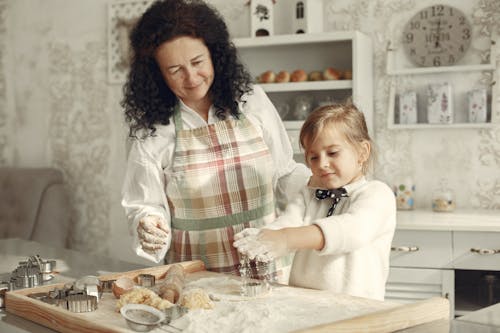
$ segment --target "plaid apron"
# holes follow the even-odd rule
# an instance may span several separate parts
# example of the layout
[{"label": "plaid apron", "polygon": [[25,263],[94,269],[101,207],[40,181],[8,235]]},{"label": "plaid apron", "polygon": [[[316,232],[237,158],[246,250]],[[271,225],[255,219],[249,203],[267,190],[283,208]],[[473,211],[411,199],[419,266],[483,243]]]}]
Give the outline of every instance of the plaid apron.
[{"label": "plaid apron", "polygon": [[[182,126],[181,112],[178,107],[174,113],[174,122],[176,130],[176,145],[174,155],[172,172],[166,188],[167,197],[172,217],[172,244],[167,255],[167,262],[175,262],[198,259],[204,262],[208,270],[239,275],[240,255],[232,245],[235,234],[246,228],[252,227],[258,228],[273,221],[275,217],[275,206],[272,182],[274,166],[269,150],[262,137],[243,114],[239,120],[231,119],[221,121],[199,128],[184,130]],[[255,269],[251,275],[259,278]]]}]

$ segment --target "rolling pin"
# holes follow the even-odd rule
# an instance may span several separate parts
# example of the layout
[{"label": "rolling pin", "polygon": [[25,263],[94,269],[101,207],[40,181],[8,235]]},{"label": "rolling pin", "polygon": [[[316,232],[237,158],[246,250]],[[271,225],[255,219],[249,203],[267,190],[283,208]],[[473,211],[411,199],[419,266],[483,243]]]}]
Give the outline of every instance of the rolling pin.
[{"label": "rolling pin", "polygon": [[173,264],[167,271],[165,277],[163,281],[160,285],[159,292],[159,296],[173,303],[177,303],[180,297],[184,284],[185,275],[184,268],[179,264]]}]

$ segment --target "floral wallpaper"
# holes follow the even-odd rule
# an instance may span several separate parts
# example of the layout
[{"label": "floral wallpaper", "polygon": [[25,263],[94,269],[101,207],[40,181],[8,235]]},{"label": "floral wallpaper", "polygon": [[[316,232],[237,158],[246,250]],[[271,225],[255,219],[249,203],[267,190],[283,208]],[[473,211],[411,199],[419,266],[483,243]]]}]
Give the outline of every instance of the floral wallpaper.
[{"label": "floral wallpaper", "polygon": [[52,166],[63,170],[70,195],[70,202],[73,210],[70,234],[70,242],[74,249],[91,249],[100,253],[106,250],[110,227],[110,187],[107,181],[110,164],[110,143],[107,139],[111,123],[107,114],[112,110],[106,109],[107,87],[105,80],[106,66],[106,49],[102,43],[92,42],[85,45],[84,50],[72,50],[68,44],[58,43],[51,43],[48,50],[50,109],[50,117],[48,138],[49,148],[52,154]]},{"label": "floral wallpaper", "polygon": [[8,140],[9,136],[8,125],[7,102],[6,72],[5,63],[7,56],[5,51],[6,49],[6,20],[6,10],[7,6],[5,0],[1,0],[0,3],[0,165],[6,165],[8,160]]},{"label": "floral wallpaper", "polygon": [[[109,4],[123,1],[103,0],[69,1],[65,0],[0,0],[0,165],[29,167],[50,166],[63,170],[73,211],[70,240],[73,248],[105,254],[133,261],[140,261],[131,251],[126,220],[120,204],[120,193],[126,159],[126,128],[119,103],[121,99],[121,84],[108,82],[107,25]],[[431,0],[324,0],[324,31],[359,30],[372,37],[374,49],[374,99],[375,139],[379,153],[375,176],[391,185],[397,175],[411,175],[416,185],[416,207],[430,209],[430,194],[444,176],[455,193],[459,209],[500,209],[500,126],[481,129],[420,130],[393,130],[387,128],[389,87],[391,82],[385,72],[387,43],[395,39],[395,34],[416,11],[435,2]],[[468,15],[474,27],[475,40],[470,51],[473,56],[487,61],[489,53],[485,43],[492,35],[500,36],[500,0],[444,0],[443,3],[458,7]],[[248,37],[250,24],[247,1],[209,0],[223,13],[233,37]],[[276,10],[275,34],[287,33],[290,22],[286,10]],[[275,5],[285,9],[290,2],[278,0]],[[492,74],[484,73],[479,81],[489,82]],[[496,54],[496,64],[500,63],[500,55]],[[497,83],[492,89],[500,89]]]}]

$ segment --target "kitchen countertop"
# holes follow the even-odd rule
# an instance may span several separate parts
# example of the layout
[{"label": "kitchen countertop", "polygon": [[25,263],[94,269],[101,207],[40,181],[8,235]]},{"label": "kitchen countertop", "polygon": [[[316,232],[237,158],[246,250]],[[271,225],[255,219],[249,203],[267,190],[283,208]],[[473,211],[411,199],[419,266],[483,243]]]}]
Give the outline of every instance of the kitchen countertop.
[{"label": "kitchen countertop", "polygon": [[441,320],[436,321],[399,331],[397,333],[500,333],[500,303],[498,303],[457,318],[451,321]]},{"label": "kitchen countertop", "polygon": [[452,212],[436,212],[429,210],[418,209],[405,211],[401,210],[397,210],[397,230],[422,230],[445,231],[464,231],[487,232],[500,232],[500,210],[456,210]]}]

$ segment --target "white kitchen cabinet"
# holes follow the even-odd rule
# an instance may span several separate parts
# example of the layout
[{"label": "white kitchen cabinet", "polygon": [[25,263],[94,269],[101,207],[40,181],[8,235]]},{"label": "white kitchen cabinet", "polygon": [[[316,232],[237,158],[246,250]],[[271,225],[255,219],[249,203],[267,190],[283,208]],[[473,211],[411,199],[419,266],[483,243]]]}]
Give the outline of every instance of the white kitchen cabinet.
[{"label": "white kitchen cabinet", "polygon": [[398,230],[395,234],[393,239],[391,253],[391,266],[404,267],[413,267],[440,268],[446,266],[452,259],[452,233],[449,231],[420,231]]},{"label": "white kitchen cabinet", "polygon": [[480,270],[489,270],[500,271],[500,232],[477,232],[455,231],[453,234],[453,268],[457,269]]},{"label": "white kitchen cabinet", "polygon": [[[450,305],[454,303],[454,271],[447,269],[434,269],[408,268],[392,267],[392,265],[386,286],[386,300],[395,301],[401,303],[409,303],[433,297],[445,297],[450,301]],[[450,314],[453,318],[453,306]]]},{"label": "white kitchen cabinet", "polygon": [[397,211],[397,227],[392,244],[390,272],[386,287],[386,299],[401,302],[410,302],[418,299],[441,295],[449,299],[452,315],[462,315],[488,305],[487,294],[488,288],[485,284],[485,275],[492,275],[500,279],[500,213],[494,210],[457,211],[450,213],[441,213],[425,210]]},{"label": "white kitchen cabinet", "polygon": [[238,50],[241,60],[247,67],[254,79],[267,70],[271,70],[277,73],[283,70],[290,72],[302,68],[305,72],[322,71],[329,67],[339,70],[352,72],[352,80],[335,80],[277,83],[260,84],[278,109],[284,105],[288,105],[289,110],[288,114],[282,117],[295,153],[299,153],[298,135],[304,119],[296,119],[293,114],[294,102],[297,97],[303,95],[310,97],[313,101],[311,110],[318,106],[321,102],[329,101],[340,102],[350,98],[364,114],[369,131],[373,136],[373,67],[372,42],[368,36],[356,31],[340,32],[309,34],[279,35],[250,38],[240,38],[234,39],[234,43]]}]

